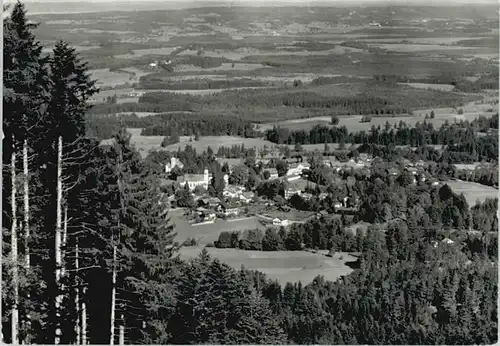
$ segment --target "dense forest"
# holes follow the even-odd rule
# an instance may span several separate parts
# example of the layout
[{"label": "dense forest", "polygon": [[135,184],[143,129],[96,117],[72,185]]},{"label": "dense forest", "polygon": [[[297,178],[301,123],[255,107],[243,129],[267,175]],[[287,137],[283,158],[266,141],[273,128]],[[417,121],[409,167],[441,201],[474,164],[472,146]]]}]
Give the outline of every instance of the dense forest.
[{"label": "dense forest", "polygon": [[136,88],[143,89],[158,89],[181,90],[192,90],[215,89],[223,89],[247,87],[264,87],[269,85],[262,81],[247,78],[233,79],[229,80],[200,78],[176,81],[168,80],[152,76],[142,76]]},{"label": "dense forest", "polygon": [[154,125],[148,126],[143,129],[141,134],[145,136],[151,136],[160,135],[169,136],[173,134],[184,136],[196,135],[209,136],[213,135],[217,136],[226,135],[232,135],[251,138],[259,136],[261,133],[254,130],[254,126],[249,122],[237,118],[221,117],[217,117],[213,115],[202,115],[198,114],[194,115],[184,115],[180,118],[178,114],[165,114],[153,116],[158,123]]},{"label": "dense forest", "polygon": [[[336,126],[330,127],[318,125],[307,131],[303,130],[291,131],[286,128],[275,127],[265,132],[265,139],[278,144],[296,144],[349,143],[361,144],[366,143],[386,146],[405,145],[415,147],[421,147],[429,145],[446,145],[448,154],[458,156],[455,160],[461,162],[459,157],[465,155],[470,162],[487,160],[486,161],[498,160],[498,135],[488,135],[479,137],[476,135],[478,127],[487,131],[494,128],[493,126],[498,123],[498,113],[489,119],[482,118],[472,123],[465,121],[453,124],[445,123],[439,129],[435,129],[432,123],[427,123],[424,119],[423,123],[418,123],[413,127],[409,127],[402,121],[392,126],[387,122],[383,129],[373,125],[369,132],[364,131],[349,133],[345,126]],[[487,130],[485,126],[491,126]]]},{"label": "dense forest", "polygon": [[[4,104],[2,252],[2,342],[17,344],[291,344],[490,344],[497,341],[497,252],[487,232],[496,221],[496,202],[488,201],[474,207],[472,219],[466,213],[459,224],[456,214],[468,207],[462,198],[443,188],[438,191],[415,190],[375,175],[367,185],[364,202],[374,201],[374,207],[363,205],[360,218],[391,221],[385,232],[372,228],[364,236],[355,272],[332,283],[318,276],[311,284],[289,283],[282,287],[261,273],[245,270],[235,270],[208,255],[205,249],[194,261],[179,260],[174,227],[170,221],[153,160],[142,160],[123,127],[114,131],[112,144],[104,147],[88,135],[86,114],[89,100],[98,90],[88,75],[88,68],[71,46],[60,40],[48,56],[41,54],[42,46],[34,36],[23,3],[13,4],[4,20]],[[440,243],[431,226],[441,224],[456,228],[472,224],[480,236],[459,241],[460,231],[454,244]],[[325,223],[325,227],[306,225],[302,233],[304,237],[312,232],[307,227],[339,230],[338,226]],[[336,234],[326,237],[331,244],[343,244],[344,237]]]},{"label": "dense forest", "polygon": [[[357,114],[376,115],[392,115],[408,113],[415,109],[433,107],[456,107],[479,98],[474,96],[433,90],[418,90],[410,87],[404,88],[392,82],[365,81],[356,85],[352,93],[344,95],[328,95],[327,89],[316,90],[317,85],[308,86],[297,83],[289,87],[275,88],[271,94],[267,89],[228,90],[212,95],[193,95],[168,92],[150,92],[141,96],[138,103],[110,104],[98,105],[89,111],[95,114],[106,114],[122,112],[153,112],[190,111],[213,111],[225,114],[236,114],[254,122],[263,122],[276,120],[276,113],[269,115],[262,109],[270,109],[275,110],[283,107],[301,109],[313,109],[322,110],[324,115]],[[322,86],[327,80],[315,81]]]},{"label": "dense forest", "polygon": [[473,81],[467,79],[464,77],[475,77],[477,72],[472,72],[468,75],[461,72],[457,72],[424,78],[415,78],[410,76],[396,75],[375,75],[374,80],[378,82],[384,81],[384,82],[407,83],[417,83],[440,84],[448,84],[454,86],[454,91],[468,93],[478,93],[485,90],[493,90],[498,89],[498,69],[492,68],[490,70],[484,71],[480,77]]}]

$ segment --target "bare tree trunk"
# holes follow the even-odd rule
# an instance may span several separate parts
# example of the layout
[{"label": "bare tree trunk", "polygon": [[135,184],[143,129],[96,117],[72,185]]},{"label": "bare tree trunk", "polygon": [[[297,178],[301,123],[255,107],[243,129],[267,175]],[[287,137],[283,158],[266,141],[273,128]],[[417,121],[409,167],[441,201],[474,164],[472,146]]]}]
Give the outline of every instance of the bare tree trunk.
[{"label": "bare tree trunk", "polygon": [[117,254],[116,253],[117,249],[116,248],[116,244],[113,244],[113,255],[112,282],[111,303],[110,326],[110,345],[114,345],[114,341],[115,333],[114,334],[115,326],[115,319],[116,297],[116,258]]},{"label": "bare tree trunk", "polygon": [[23,158],[24,188],[24,233],[25,240],[24,238],[25,246],[25,264],[27,270],[30,266],[30,257],[29,242],[30,232],[29,221],[30,217],[29,206],[29,178],[28,155],[28,148],[27,141],[25,138],[23,146]]},{"label": "bare tree trunk", "polygon": [[86,287],[83,287],[82,305],[81,312],[82,315],[81,320],[82,327],[81,328],[82,335],[81,336],[82,341],[82,345],[87,345],[87,318],[86,301],[85,303],[86,295]]},{"label": "bare tree trunk", "polygon": [[57,195],[56,218],[55,241],[55,278],[57,294],[56,292],[55,303],[56,325],[54,344],[59,344],[62,335],[61,326],[61,307],[63,298],[60,281],[61,277],[62,259],[61,249],[62,217],[62,182],[61,178],[62,174],[62,137],[59,135],[58,144],[58,156],[57,179]]},{"label": "bare tree trunk", "polygon": [[75,328],[76,336],[76,345],[80,345],[81,339],[81,334],[80,315],[81,311],[80,310],[80,301],[79,290],[80,292],[78,275],[79,267],[79,249],[78,238],[76,238],[75,251],[75,302],[76,318],[77,316]]},{"label": "bare tree trunk", "polygon": [[18,264],[17,229],[17,220],[16,197],[17,193],[16,182],[16,163],[15,148],[13,148],[11,159],[11,177],[12,181],[11,200],[12,225],[11,228],[11,252],[12,270],[13,298],[11,323],[12,345],[19,345],[19,291]]},{"label": "bare tree trunk", "polygon": [[[30,250],[29,246],[30,234],[30,224],[29,183],[28,151],[27,139],[25,139],[23,143],[23,189],[24,215],[24,262],[26,270],[30,270]],[[28,313],[26,310],[23,324],[26,330],[29,330],[31,324],[29,311]],[[30,340],[27,339],[23,340],[23,344],[25,340],[27,344],[30,344]],[[30,295],[27,291],[27,299],[30,299]]]},{"label": "bare tree trunk", "polygon": [[[61,272],[61,277],[65,277],[66,273],[65,252],[66,254],[67,234],[68,221],[67,210],[67,205],[65,205],[64,210],[62,235],[61,248],[61,265],[62,263]],[[62,290],[64,290],[64,287],[62,287]]]},{"label": "bare tree trunk", "polygon": [[125,334],[124,321],[124,317],[122,313],[120,319],[121,323],[119,329],[119,345],[124,345]]}]

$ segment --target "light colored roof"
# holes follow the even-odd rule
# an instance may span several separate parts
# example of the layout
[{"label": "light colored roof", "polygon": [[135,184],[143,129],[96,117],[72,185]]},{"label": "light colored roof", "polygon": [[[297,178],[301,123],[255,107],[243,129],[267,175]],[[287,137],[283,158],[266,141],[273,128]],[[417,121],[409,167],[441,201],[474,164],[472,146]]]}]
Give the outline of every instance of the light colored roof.
[{"label": "light colored roof", "polygon": [[289,169],[294,169],[299,167],[300,166],[304,167],[305,168],[311,167],[310,166],[310,164],[305,162],[301,163],[293,163],[289,165]]},{"label": "light colored roof", "polygon": [[205,177],[204,174],[186,174],[182,177],[182,181],[187,182],[195,182],[204,181]]}]

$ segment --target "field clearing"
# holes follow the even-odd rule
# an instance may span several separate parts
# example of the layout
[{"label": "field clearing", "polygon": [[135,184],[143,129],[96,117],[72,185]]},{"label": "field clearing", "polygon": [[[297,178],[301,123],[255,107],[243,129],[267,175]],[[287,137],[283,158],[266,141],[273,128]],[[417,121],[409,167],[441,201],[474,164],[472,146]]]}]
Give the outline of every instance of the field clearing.
[{"label": "field clearing", "polygon": [[245,148],[250,148],[254,147],[258,149],[263,147],[265,144],[268,148],[272,148],[276,146],[276,144],[262,139],[254,138],[247,138],[232,136],[201,136],[198,141],[194,141],[190,142],[189,139],[191,137],[182,136],[179,143],[173,144],[168,146],[163,149],[165,150],[176,151],[180,148],[183,149],[186,145],[190,145],[200,153],[205,150],[210,146],[215,153],[220,146],[224,146],[229,147],[233,145],[240,145],[244,144]]},{"label": "field clearing", "polygon": [[269,66],[260,64],[250,63],[235,63],[233,68],[232,63],[223,63],[218,67],[208,68],[204,68],[192,65],[178,65],[174,68],[176,72],[180,72],[203,71],[252,71],[257,69],[266,68],[272,68]]},{"label": "field clearing", "polygon": [[203,246],[207,244],[212,243],[218,239],[221,232],[226,231],[235,231],[259,228],[264,230],[266,228],[255,218],[248,218],[241,220],[237,220],[230,222],[218,219],[212,224],[210,224],[195,226],[188,224],[184,216],[184,209],[177,209],[169,211],[169,215],[172,223],[174,223],[177,234],[174,241],[182,242],[190,238],[195,238],[199,245]]},{"label": "field clearing", "polygon": [[235,90],[258,89],[265,89],[267,88],[272,89],[272,87],[268,87],[264,86],[265,87],[239,87],[219,89],[185,89],[181,90],[165,89],[135,89],[136,92],[143,93],[159,92],[170,93],[184,94],[197,95],[205,95],[216,94],[224,91],[231,90]]},{"label": "field clearing", "polygon": [[397,84],[404,85],[419,89],[428,89],[435,90],[451,92],[455,87],[453,85],[445,84],[440,84],[420,83],[399,83]]},{"label": "field clearing", "polygon": [[473,182],[457,181],[447,181],[446,183],[455,193],[459,194],[463,193],[470,207],[474,206],[478,200],[482,202],[487,198],[499,198],[498,190],[492,187]]},{"label": "field clearing", "polygon": [[117,100],[117,104],[130,103],[138,103],[139,101],[139,97],[124,97],[126,98],[121,98]]},{"label": "field clearing", "polygon": [[449,45],[456,44],[458,41],[467,40],[483,39],[488,38],[487,36],[477,37],[432,37],[410,38],[405,38],[404,36],[399,38],[372,38],[368,37],[364,38],[362,37],[358,39],[358,41],[378,43],[391,43],[412,44],[427,45],[431,44],[436,45]]},{"label": "field clearing", "polygon": [[140,153],[142,157],[146,157],[149,151],[153,149],[160,150],[162,149],[161,144],[163,140],[164,136],[143,136],[140,134],[142,130],[141,128],[127,128],[127,130],[131,135],[131,142],[136,148]]},{"label": "field clearing", "polygon": [[111,72],[108,67],[104,69],[97,69],[89,71],[91,78],[97,80],[97,86],[110,86],[112,87],[130,82],[134,79],[130,74],[122,72]]},{"label": "field clearing", "polygon": [[128,67],[126,68],[120,69],[134,74],[137,78],[137,81],[140,77],[148,75],[152,73],[151,71],[144,71],[134,67]]},{"label": "field clearing", "polygon": [[[309,152],[315,152],[313,151],[323,152],[324,150],[324,143],[320,144],[307,144],[301,145],[304,151]],[[339,143],[328,143],[328,146],[330,150],[335,149],[340,149],[340,147]],[[344,146],[346,150],[350,148],[352,146],[357,147],[361,146],[361,144],[357,144],[345,143],[345,146]],[[294,150],[294,145],[288,145],[288,147],[292,150]]]},{"label": "field clearing", "polygon": [[[410,126],[414,126],[418,122],[423,123],[424,120],[432,124],[436,127],[439,127],[447,121],[451,123],[455,121],[466,120],[471,121],[481,116],[491,116],[492,114],[486,111],[493,107],[488,104],[476,104],[472,102],[462,107],[464,114],[459,114],[450,107],[443,108],[416,110],[413,116],[406,115],[402,115],[394,117],[390,116],[380,116],[372,117],[371,122],[360,123],[363,115],[339,116],[339,124],[336,126],[346,126],[350,132],[369,131],[373,125],[377,126],[380,125],[383,129],[387,121],[392,126],[402,121]],[[330,126],[331,117],[327,116],[321,116],[302,119],[296,119],[269,123],[259,124],[260,130],[263,131],[274,128],[272,126],[278,126],[292,130],[304,130],[308,131],[317,125]],[[435,114],[435,119],[425,119],[425,114],[429,114],[434,110]]]},{"label": "field clearing", "polygon": [[[356,261],[355,257],[348,254],[343,254],[339,253],[333,258],[304,251],[275,251],[271,252],[257,251],[247,251],[236,249],[228,249],[206,248],[210,255],[238,270],[243,266],[247,269],[261,271],[284,286],[288,282],[301,282],[305,285],[313,281],[313,279],[319,275],[324,276],[326,280],[333,281],[337,280],[339,277],[350,274],[353,270],[344,264],[348,261]],[[181,259],[187,260],[191,258],[195,258],[201,251],[202,247],[185,247],[180,250]]]},{"label": "field clearing", "polygon": [[[239,49],[234,51],[224,50],[212,50],[214,51],[205,50],[202,56],[210,57],[231,59],[229,60],[238,61],[249,56],[308,56],[317,55],[315,56],[340,54],[359,53],[366,51],[358,48],[340,46],[340,45],[330,49],[318,51],[309,51],[305,50],[301,51],[273,50],[260,50],[252,48],[250,49]],[[199,52],[196,50],[185,50],[178,55],[181,56],[196,56]]]},{"label": "field clearing", "polygon": [[118,116],[125,115],[129,115],[136,114],[139,118],[148,116],[153,115],[159,114],[161,113],[149,112],[120,112],[115,114]]},{"label": "field clearing", "polygon": [[440,52],[455,51],[477,51],[478,47],[453,46],[449,45],[427,44],[414,44],[396,43],[374,44],[367,44],[371,47],[397,52],[414,53],[426,51],[436,51]]},{"label": "field clearing", "polygon": [[180,47],[165,47],[161,48],[154,48],[144,49],[132,50],[132,53],[126,54],[124,54],[114,55],[115,58],[130,59],[128,58],[140,57],[148,55],[168,55],[172,54],[175,50],[179,48]]}]

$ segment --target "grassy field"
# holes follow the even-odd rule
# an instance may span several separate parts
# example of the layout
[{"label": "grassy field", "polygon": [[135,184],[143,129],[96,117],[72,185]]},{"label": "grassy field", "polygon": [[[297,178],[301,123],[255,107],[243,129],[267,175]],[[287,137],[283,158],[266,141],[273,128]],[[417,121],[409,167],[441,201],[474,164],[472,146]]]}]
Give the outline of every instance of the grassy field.
[{"label": "grassy field", "polygon": [[[210,255],[226,263],[235,269],[239,270],[243,266],[248,269],[254,270],[258,270],[266,274],[272,279],[278,280],[281,285],[285,285],[288,282],[296,282],[300,281],[304,284],[310,283],[316,276],[320,275],[324,276],[326,280],[334,281],[340,277],[351,273],[352,269],[345,265],[345,261],[354,261],[356,258],[347,254],[338,254],[332,258],[304,251],[281,251],[277,252],[247,251],[236,249],[225,249],[207,248]],[[186,247],[181,249],[181,258],[186,260],[197,256],[201,251],[202,247]]]},{"label": "grassy field", "polygon": [[398,52],[413,53],[425,51],[440,52],[444,52],[456,50],[467,51],[474,51],[478,49],[477,47],[451,46],[453,45],[426,44],[397,43],[386,43],[382,44],[376,43],[369,43],[369,46],[379,48],[390,51]]},{"label": "grassy field", "polygon": [[222,63],[221,66],[210,68],[202,68],[197,66],[191,65],[178,65],[174,68],[176,72],[202,71],[208,71],[206,72],[213,71],[250,71],[263,68],[269,68],[269,67],[261,64],[245,63],[234,63],[234,67],[232,63]]},{"label": "grassy field", "polygon": [[148,116],[157,114],[159,113],[151,112],[120,112],[115,114],[118,116],[123,115],[130,115],[134,113],[139,117],[139,118]]},{"label": "grassy field", "polygon": [[117,85],[121,85],[127,83],[132,82],[133,78],[130,74],[122,72],[112,72],[108,69],[98,69],[89,71],[92,78],[97,80],[97,86],[109,86],[113,87]]},{"label": "grassy field", "polygon": [[177,49],[179,47],[164,47],[162,48],[158,48],[142,49],[134,50],[133,49],[132,54],[125,54],[115,55],[116,58],[125,58],[123,59],[138,57],[149,55],[169,55]]},{"label": "grassy field", "polygon": [[447,181],[446,183],[451,187],[454,192],[458,194],[463,193],[470,207],[474,206],[478,200],[482,202],[487,198],[498,198],[498,190],[492,187],[487,186],[477,183],[461,181]]},{"label": "grassy field", "polygon": [[[132,134],[131,141],[132,143],[141,154],[145,158],[150,150],[163,150],[176,151],[180,148],[184,148],[186,145],[190,145],[200,153],[206,150],[210,146],[216,153],[220,146],[225,146],[240,145],[244,144],[246,148],[250,148],[254,147],[258,149],[266,145],[269,149],[274,148],[276,144],[262,139],[248,138],[229,136],[206,136],[202,137],[197,141],[189,141],[190,137],[186,136],[180,136],[180,142],[163,148],[160,146],[165,136],[142,136],[141,133],[142,129],[138,128],[127,128],[127,131]],[[146,112],[143,116],[147,116]]]},{"label": "grassy field", "polygon": [[144,71],[140,69],[133,67],[130,67],[121,69],[127,72],[133,73],[136,77],[138,80],[141,76],[145,76],[151,74],[151,71]]},{"label": "grassy field", "polygon": [[[283,55],[292,56],[306,56],[315,55],[322,56],[341,54],[345,54],[357,52],[363,52],[363,50],[357,48],[338,46],[330,49],[317,51],[311,51],[303,50],[299,51],[277,50],[262,50],[249,47],[247,48],[241,48],[234,50],[205,50],[203,55],[207,57],[213,57],[226,58],[234,61],[238,61],[251,56],[279,56]],[[185,50],[178,55],[183,56],[196,56],[199,52],[196,50]]]},{"label": "grassy field", "polygon": [[[490,108],[498,109],[498,106],[494,107],[489,104],[478,104],[471,102],[462,107],[464,114],[458,114],[457,111],[450,107],[430,109],[415,110],[413,116],[406,115],[402,115],[394,117],[390,116],[384,117],[380,116],[372,117],[371,122],[360,123],[362,115],[339,116],[339,126],[345,125],[349,131],[355,132],[360,131],[369,131],[373,125],[382,127],[383,129],[387,121],[392,126],[402,121],[413,127],[418,122],[422,123],[425,120],[429,123],[432,123],[435,127],[439,127],[447,121],[451,123],[455,121],[466,120],[471,121],[480,116],[490,116],[493,114],[487,112]],[[330,126],[331,117],[327,116],[321,116],[302,119],[296,119],[262,124],[258,124],[263,132],[268,129],[272,129],[274,125],[294,130],[309,130],[317,125]],[[425,115],[431,113],[432,110],[435,114],[435,118],[426,120]]]},{"label": "grassy field", "polygon": [[259,228],[262,229],[266,228],[255,218],[247,218],[243,220],[238,220],[230,222],[218,219],[215,223],[203,225],[195,226],[188,224],[184,216],[184,209],[177,209],[169,211],[169,215],[172,223],[174,223],[177,234],[175,240],[181,243],[189,238],[195,238],[200,246],[203,246],[207,244],[212,243],[218,239],[220,233],[224,231],[234,231]]},{"label": "grassy field", "polygon": [[414,88],[423,89],[429,89],[443,91],[448,91],[448,92],[454,89],[454,85],[444,84],[439,84],[419,83],[398,83],[400,84],[410,86]]},{"label": "grassy field", "polygon": [[246,148],[250,148],[254,147],[258,149],[263,147],[265,145],[269,148],[275,147],[275,144],[271,142],[262,139],[250,138],[246,138],[231,136],[204,136],[200,137],[198,141],[194,141],[190,142],[188,137],[182,136],[180,142],[169,146],[165,147],[165,150],[177,151],[179,147],[182,148],[189,144],[199,152],[206,150],[210,146],[216,153],[220,146],[225,146],[229,147],[233,145],[240,145],[244,144]]},{"label": "grassy field", "polygon": [[160,150],[162,149],[161,144],[165,136],[142,136],[141,133],[142,129],[136,128],[127,128],[127,130],[131,135],[131,142],[136,148],[140,152],[141,156],[146,157],[149,151],[153,149]]},{"label": "grassy field", "polygon": [[406,37],[402,38],[401,37],[395,38],[381,38],[361,37],[357,39],[359,41],[377,43],[387,43],[391,44],[398,43],[405,44],[401,42],[404,41],[408,44],[429,45],[450,45],[455,44],[459,41],[465,40],[482,39],[489,36],[467,37],[453,36],[455,37],[430,37],[410,38]]}]

